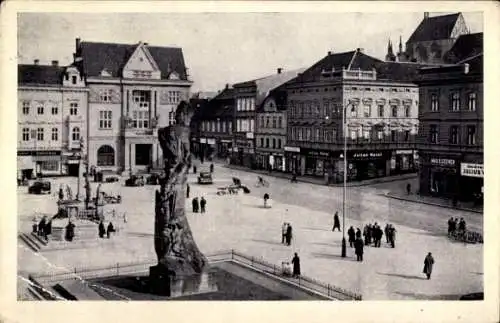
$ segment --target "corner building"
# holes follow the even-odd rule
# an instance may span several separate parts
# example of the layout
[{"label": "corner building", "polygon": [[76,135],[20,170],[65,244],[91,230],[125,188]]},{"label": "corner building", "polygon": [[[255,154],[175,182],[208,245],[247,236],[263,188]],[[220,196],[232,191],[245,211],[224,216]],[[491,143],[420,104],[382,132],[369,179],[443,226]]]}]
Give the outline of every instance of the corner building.
[{"label": "corner building", "polygon": [[284,149],[287,167],[286,171],[304,175],[321,177],[330,182],[341,182],[343,178],[343,160],[344,132],[342,113],[346,108],[346,123],[348,175],[348,181],[368,179],[416,171],[417,158],[415,141],[418,129],[418,87],[412,80],[416,75],[419,68],[426,65],[410,63],[384,62],[363,53],[362,48],[353,51],[328,55],[291,81],[287,83],[288,100],[287,123],[287,144]]},{"label": "corner building", "polygon": [[181,48],[151,46],[146,43],[126,44],[87,42],[76,39],[76,50],[74,56],[74,64],[82,74],[89,90],[88,103],[88,164],[97,166],[100,170],[139,172],[151,168],[161,168],[163,164],[162,154],[157,137],[157,129],[174,123],[174,110],[182,100],[188,100],[190,88],[192,84],[188,77]]}]

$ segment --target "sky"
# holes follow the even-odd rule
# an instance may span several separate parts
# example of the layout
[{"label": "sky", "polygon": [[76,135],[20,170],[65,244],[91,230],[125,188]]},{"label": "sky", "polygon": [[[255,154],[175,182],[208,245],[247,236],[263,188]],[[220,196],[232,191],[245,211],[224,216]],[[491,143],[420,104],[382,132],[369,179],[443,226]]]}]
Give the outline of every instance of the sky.
[{"label": "sky", "polygon": [[[216,91],[228,84],[246,81],[275,73],[278,67],[288,70],[309,67],[326,55],[328,51],[341,52],[362,48],[366,54],[383,59],[387,49],[388,38],[392,40],[395,51],[401,35],[404,43],[423,18],[424,12],[367,13],[304,12],[300,13],[98,13],[19,13],[18,18],[18,63],[30,64],[35,59],[39,59],[41,64],[49,64],[53,60],[58,60],[61,65],[71,64],[75,48],[75,38],[79,37],[84,41],[108,42],[134,44],[143,41],[155,46],[173,46],[182,48],[188,72],[193,82],[192,91]],[[464,12],[464,17],[471,33],[483,31],[482,12]],[[430,16],[440,15],[431,11]]]}]

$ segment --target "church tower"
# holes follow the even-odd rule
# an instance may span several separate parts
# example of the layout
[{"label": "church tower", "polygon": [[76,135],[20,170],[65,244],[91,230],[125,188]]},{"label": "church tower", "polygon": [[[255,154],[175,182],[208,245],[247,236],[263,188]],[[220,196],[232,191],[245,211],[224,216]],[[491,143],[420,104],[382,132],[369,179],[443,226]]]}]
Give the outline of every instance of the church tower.
[{"label": "church tower", "polygon": [[389,38],[387,52],[385,59],[387,61],[395,61],[396,59],[396,57],[393,51],[392,43],[390,39]]}]

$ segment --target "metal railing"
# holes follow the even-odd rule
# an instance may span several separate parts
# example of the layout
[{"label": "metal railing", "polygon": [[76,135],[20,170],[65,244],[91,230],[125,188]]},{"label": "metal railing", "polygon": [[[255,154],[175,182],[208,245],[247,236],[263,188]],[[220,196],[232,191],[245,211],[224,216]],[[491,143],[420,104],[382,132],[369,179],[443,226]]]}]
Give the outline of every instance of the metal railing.
[{"label": "metal railing", "polygon": [[[348,291],[340,287],[325,283],[309,277],[302,275],[296,278],[283,275],[283,269],[281,265],[277,265],[267,261],[260,257],[251,256],[232,249],[206,255],[206,257],[211,263],[223,261],[232,261],[243,264],[255,269],[275,276],[287,282],[310,290],[337,300],[362,300],[362,295]],[[30,279],[41,287],[51,283],[72,280],[85,280],[108,276],[117,276],[130,274],[145,273],[149,271],[149,267],[157,264],[157,260],[145,260],[145,261],[133,263],[117,263],[111,267],[110,265],[99,267],[76,267],[71,270],[63,270],[30,275]]]}]

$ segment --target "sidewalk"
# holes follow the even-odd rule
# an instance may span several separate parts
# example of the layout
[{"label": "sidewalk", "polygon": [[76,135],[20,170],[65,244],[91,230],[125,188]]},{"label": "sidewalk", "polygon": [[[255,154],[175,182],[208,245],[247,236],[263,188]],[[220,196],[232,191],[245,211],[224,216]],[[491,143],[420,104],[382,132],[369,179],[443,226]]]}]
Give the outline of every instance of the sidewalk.
[{"label": "sidewalk", "polygon": [[401,200],[417,203],[420,203],[435,206],[446,208],[454,209],[464,211],[479,213],[483,214],[483,206],[473,206],[473,202],[458,202],[457,206],[453,206],[451,200],[447,199],[428,196],[423,196],[415,194],[408,195],[402,192],[391,192],[384,194],[386,197]]},{"label": "sidewalk", "polygon": [[[347,182],[346,187],[356,187],[389,182],[412,179],[418,176],[414,173],[410,173],[412,174],[407,174],[391,176],[384,177],[361,181],[353,182]],[[263,170],[258,170],[250,169],[246,167],[234,165],[228,165],[226,164],[222,167],[248,172],[281,178],[292,179],[292,174],[275,171],[271,173],[267,171]],[[326,186],[324,179],[310,176],[297,176],[297,181],[302,182]],[[331,183],[327,186],[339,187],[343,187],[343,183]]]}]

